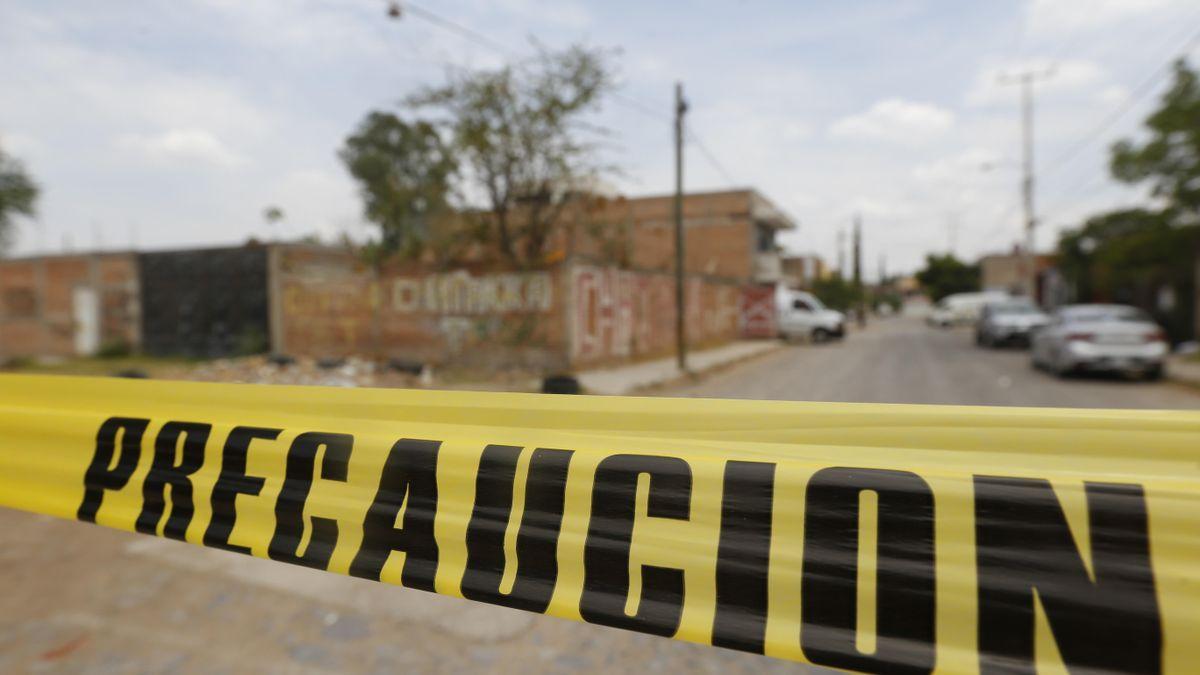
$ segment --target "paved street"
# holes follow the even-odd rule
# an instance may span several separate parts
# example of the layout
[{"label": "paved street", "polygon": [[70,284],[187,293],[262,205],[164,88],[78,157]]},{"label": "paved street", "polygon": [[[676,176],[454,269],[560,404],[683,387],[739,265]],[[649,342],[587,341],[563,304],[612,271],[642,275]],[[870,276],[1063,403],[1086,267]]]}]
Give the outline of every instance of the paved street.
[{"label": "paved street", "polygon": [[[0,509],[0,574],[6,581],[0,600],[0,672],[479,672],[802,672],[803,667],[770,659],[633,634],[387,586],[52,518]],[[977,350],[968,330],[935,331],[912,319],[885,319],[837,344],[787,347],[692,384],[663,392],[668,395],[877,402],[1184,408],[1200,408],[1200,394],[1181,385],[1089,379],[1061,381],[1029,368],[1027,352]]]},{"label": "paved street", "polygon": [[1200,409],[1200,392],[1177,384],[1126,381],[1117,378],[1087,377],[1060,380],[1030,367],[1028,351],[1015,349],[987,350],[975,347],[970,328],[934,329],[913,318],[899,317],[874,321],[865,332],[853,333],[844,342],[787,348],[710,377],[697,384],[677,387],[662,394],[680,396],[890,403],[1129,408]]}]

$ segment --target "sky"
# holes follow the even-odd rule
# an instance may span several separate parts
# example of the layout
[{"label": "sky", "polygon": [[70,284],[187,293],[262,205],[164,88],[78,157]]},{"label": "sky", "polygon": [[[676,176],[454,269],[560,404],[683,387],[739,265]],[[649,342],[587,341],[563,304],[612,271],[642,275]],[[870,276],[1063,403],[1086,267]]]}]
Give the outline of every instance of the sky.
[{"label": "sky", "polygon": [[[550,0],[423,0],[418,6],[476,32],[486,44],[408,12],[390,20],[383,0],[174,0],[170,3],[10,0],[0,5],[0,147],[21,160],[43,189],[36,219],[20,222],[13,254],[240,243],[248,238],[369,236],[356,187],[337,157],[337,148],[369,110],[390,109],[419,86],[442,82],[448,68],[491,68],[532,49],[533,40],[555,49],[578,43],[614,50],[621,100],[609,99],[596,118],[613,133],[604,152],[622,171],[613,186],[627,195],[660,194],[673,190],[672,100],[674,83],[682,81],[690,106],[687,125],[704,149],[691,142],[685,152],[686,190],[755,187],[800,223],[780,241],[791,252],[814,253],[836,263],[838,234],[861,216],[867,276],[917,270],[927,253],[952,252],[966,258],[1007,250],[1022,237],[1019,92],[1001,76],[1031,68],[1050,73],[1035,86],[1038,247],[1051,248],[1059,232],[1100,211],[1145,202],[1145,189],[1116,184],[1107,177],[1107,148],[1118,138],[1138,138],[1140,123],[1170,81],[1167,64],[1190,46],[1192,64],[1199,64],[1200,11],[1191,0],[1029,0],[1005,2],[906,0],[831,2],[744,0],[681,2]],[[269,226],[261,215],[269,204],[284,209],[286,221]]]}]

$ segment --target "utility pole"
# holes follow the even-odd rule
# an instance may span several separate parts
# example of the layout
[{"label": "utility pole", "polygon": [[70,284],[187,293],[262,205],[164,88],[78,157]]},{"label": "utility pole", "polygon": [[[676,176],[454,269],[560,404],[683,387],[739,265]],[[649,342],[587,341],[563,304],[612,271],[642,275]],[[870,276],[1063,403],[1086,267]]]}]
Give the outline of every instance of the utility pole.
[{"label": "utility pole", "polygon": [[861,219],[857,214],[854,219],[853,242],[853,285],[857,298],[858,309],[857,316],[857,322],[860,328],[865,327],[866,323],[866,299],[863,291],[861,255],[862,254]]},{"label": "utility pole", "polygon": [[846,278],[846,274],[844,250],[845,246],[844,242],[845,238],[845,229],[839,228],[837,235],[837,271],[839,278],[844,279]]},{"label": "utility pole", "polygon": [[1034,232],[1037,224],[1035,212],[1034,142],[1033,137],[1033,86],[1036,81],[1047,79],[1055,73],[1052,67],[1044,69],[1028,69],[1012,75],[1002,75],[999,80],[1003,84],[1019,84],[1021,93],[1021,106],[1023,159],[1022,163],[1023,175],[1021,187],[1025,221],[1023,264],[1024,288],[1029,298],[1036,301],[1037,279],[1034,245]]},{"label": "utility pole", "polygon": [[687,110],[687,104],[684,99],[682,83],[677,81],[675,89],[675,187],[674,210],[675,250],[676,320],[677,363],[679,371],[687,372],[687,356],[685,306],[685,237],[683,221],[683,150],[684,116]]}]

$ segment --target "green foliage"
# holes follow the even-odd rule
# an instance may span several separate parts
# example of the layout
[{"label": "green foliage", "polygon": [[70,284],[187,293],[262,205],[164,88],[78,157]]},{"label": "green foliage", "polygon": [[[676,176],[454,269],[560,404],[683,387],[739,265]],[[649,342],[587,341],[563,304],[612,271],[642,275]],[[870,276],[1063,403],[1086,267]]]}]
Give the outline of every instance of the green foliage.
[{"label": "green foliage", "polygon": [[979,291],[981,283],[981,274],[978,265],[968,265],[950,254],[942,255],[926,255],[926,267],[916,274],[917,281],[935,303],[950,294]]},{"label": "green foliage", "polygon": [[894,312],[899,312],[903,305],[903,298],[898,292],[887,290],[879,290],[873,294],[872,301],[873,308],[877,311],[886,305]]},{"label": "green foliage", "polygon": [[1145,120],[1145,126],[1149,132],[1149,139],[1139,146],[1128,140],[1122,140],[1113,146],[1111,160],[1112,175],[1122,181],[1132,183],[1150,181],[1154,195],[1168,201],[1168,209],[1189,212],[1193,217],[1200,213],[1200,85],[1196,72],[1188,68],[1187,63],[1181,59],[1175,63],[1175,78],[1171,87],[1162,98],[1160,107]]},{"label": "green foliage", "polygon": [[352,176],[359,182],[366,218],[380,227],[381,235],[376,252],[383,256],[398,253],[406,257],[418,257],[428,243],[435,220],[447,218],[451,211],[452,182],[458,169],[455,155],[432,123],[425,121],[406,122],[393,113],[375,111],[368,114],[353,134],[347,138],[340,155]]},{"label": "green foliage", "polygon": [[0,251],[4,250],[11,241],[15,224],[13,215],[34,216],[39,189],[35,182],[26,174],[23,164],[0,151]]},{"label": "green foliage", "polygon": [[852,281],[844,279],[839,275],[834,275],[828,277],[815,280],[812,285],[811,292],[828,308],[844,312],[856,306],[860,298],[860,291],[856,289]]},{"label": "green foliage", "polygon": [[97,358],[106,359],[122,358],[130,356],[133,352],[132,346],[127,340],[120,338],[113,338],[102,343],[96,353]]},{"label": "green foliage", "polygon": [[463,194],[480,195],[487,202],[480,215],[480,233],[508,261],[521,266],[537,266],[542,260],[546,243],[561,222],[562,211],[573,195],[590,190],[605,169],[596,161],[596,141],[604,132],[587,123],[587,116],[613,87],[613,75],[603,52],[576,46],[557,53],[542,50],[532,59],[497,69],[454,74],[446,85],[424,89],[407,100],[414,108],[432,111],[457,160],[465,168],[461,174]]},{"label": "green foliage", "polygon": [[269,348],[269,340],[262,330],[256,327],[247,327],[237,336],[234,348],[234,353],[238,356],[247,356],[265,353]]},{"label": "green foliage", "polygon": [[[1160,209],[1126,209],[1093,216],[1079,228],[1062,233],[1059,243],[1059,268],[1073,288],[1077,302],[1117,302],[1136,305],[1152,313],[1157,321],[1163,324],[1174,341],[1194,336],[1195,267],[1200,235],[1200,80],[1183,59],[1174,65],[1174,82],[1160,100],[1160,106],[1143,122],[1148,136],[1141,145],[1126,139],[1113,145],[1110,162],[1111,175],[1125,183],[1150,183],[1152,194],[1163,203]],[[1173,306],[1162,305],[1163,294],[1175,296]]]},{"label": "green foliage", "polygon": [[[1064,276],[1073,286],[1077,301],[1128,303],[1150,311],[1158,321],[1165,324],[1174,339],[1190,335],[1193,276],[1200,225],[1173,225],[1169,213],[1130,208],[1090,218],[1081,229],[1064,232],[1059,241],[1059,267]],[[1158,307],[1158,295],[1166,287],[1176,294],[1174,308]]]}]

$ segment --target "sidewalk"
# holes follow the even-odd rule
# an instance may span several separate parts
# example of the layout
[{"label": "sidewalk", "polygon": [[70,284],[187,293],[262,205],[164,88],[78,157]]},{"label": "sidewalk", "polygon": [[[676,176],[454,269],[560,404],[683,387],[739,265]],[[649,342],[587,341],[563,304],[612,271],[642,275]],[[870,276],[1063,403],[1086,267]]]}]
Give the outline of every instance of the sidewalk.
[{"label": "sidewalk", "polygon": [[[577,376],[585,392],[589,394],[627,395],[647,387],[663,384],[687,375],[677,368],[676,359],[671,357],[624,366],[579,372]],[[737,341],[720,347],[688,353],[688,366],[693,375],[751,357],[781,348],[784,344],[778,340],[765,339]]]},{"label": "sidewalk", "polygon": [[1170,379],[1194,385],[1200,386],[1200,361],[1186,358],[1175,357],[1170,359],[1167,365],[1167,375]]}]

